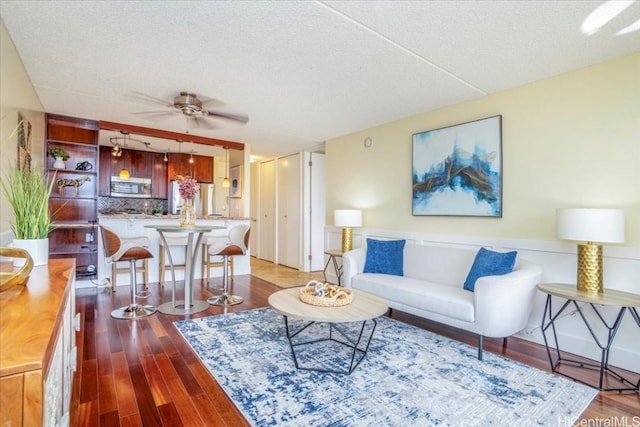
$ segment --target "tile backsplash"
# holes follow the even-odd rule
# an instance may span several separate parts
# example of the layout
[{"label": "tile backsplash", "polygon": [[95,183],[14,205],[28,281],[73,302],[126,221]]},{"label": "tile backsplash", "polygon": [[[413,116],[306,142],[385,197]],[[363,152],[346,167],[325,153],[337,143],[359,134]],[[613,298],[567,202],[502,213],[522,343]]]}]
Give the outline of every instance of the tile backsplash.
[{"label": "tile backsplash", "polygon": [[168,213],[168,204],[166,199],[131,198],[98,197],[98,210],[100,214],[132,213],[141,213],[152,214],[155,212],[160,212],[164,214]]}]

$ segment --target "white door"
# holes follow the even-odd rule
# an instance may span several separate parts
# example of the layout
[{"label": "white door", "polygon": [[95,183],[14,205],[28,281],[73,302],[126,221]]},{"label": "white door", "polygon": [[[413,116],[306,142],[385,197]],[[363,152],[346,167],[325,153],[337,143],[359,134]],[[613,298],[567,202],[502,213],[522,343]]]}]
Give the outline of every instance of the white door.
[{"label": "white door", "polygon": [[301,157],[300,153],[284,157],[278,159],[278,171],[277,176],[278,188],[277,192],[278,196],[278,244],[277,255],[278,263],[297,269],[301,269],[301,218]]},{"label": "white door", "polygon": [[256,162],[251,163],[250,172],[250,178],[251,182],[250,189],[250,204],[249,215],[251,219],[250,246],[250,253],[255,256],[258,256],[259,232],[258,221],[257,221],[259,209],[259,175],[260,163]]},{"label": "white door", "polygon": [[276,175],[275,160],[271,160],[260,163],[259,213],[257,218],[259,233],[259,247],[258,258],[270,261],[275,263],[276,240],[275,242],[276,232],[276,206],[275,202],[276,198]]}]

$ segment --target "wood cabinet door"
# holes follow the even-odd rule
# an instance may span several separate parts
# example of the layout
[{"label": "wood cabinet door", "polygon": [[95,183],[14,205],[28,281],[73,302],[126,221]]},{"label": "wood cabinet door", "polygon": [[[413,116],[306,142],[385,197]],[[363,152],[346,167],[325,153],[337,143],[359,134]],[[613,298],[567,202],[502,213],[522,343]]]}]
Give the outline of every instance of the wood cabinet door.
[{"label": "wood cabinet door", "polygon": [[193,155],[193,163],[190,163],[191,154],[181,153],[170,153],[169,157],[168,174],[168,179],[173,180],[176,175],[190,176],[194,178],[199,182],[206,183],[213,183],[213,158],[205,156]]},{"label": "wood cabinet door", "polygon": [[112,162],[111,148],[101,145],[99,155],[98,183],[98,196],[110,196],[110,177],[112,174],[111,166]]},{"label": "wood cabinet door", "polygon": [[160,153],[151,153],[152,175],[152,197],[155,198],[166,199],[168,196],[167,187],[168,189],[168,177],[167,173],[168,169],[168,163],[164,161],[164,154]]},{"label": "wood cabinet door", "polygon": [[213,158],[211,157],[194,155],[193,172],[193,176],[198,182],[207,183],[213,183]]},{"label": "wood cabinet door", "polygon": [[171,180],[175,179],[176,175],[191,175],[192,171],[191,169],[191,165],[188,160],[190,155],[181,153],[169,153],[168,172],[168,179]]},{"label": "wood cabinet door", "polygon": [[[125,150],[126,154],[129,158],[130,169],[129,169],[131,177],[140,178],[145,178],[152,179],[152,170],[150,158],[152,153],[147,152],[143,151],[133,150]],[[124,152],[123,155],[124,158]]]}]

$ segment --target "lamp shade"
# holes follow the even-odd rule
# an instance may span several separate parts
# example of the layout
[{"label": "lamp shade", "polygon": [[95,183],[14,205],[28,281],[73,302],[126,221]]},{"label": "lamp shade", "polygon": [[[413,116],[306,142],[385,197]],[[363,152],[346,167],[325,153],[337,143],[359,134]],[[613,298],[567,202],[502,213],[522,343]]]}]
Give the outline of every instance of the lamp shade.
[{"label": "lamp shade", "polygon": [[573,208],[561,208],[556,210],[556,237],[560,239],[577,241],[607,243],[620,243],[624,242],[624,211],[617,209]]},{"label": "lamp shade", "polygon": [[362,226],[362,210],[334,210],[334,225],[340,227],[358,227]]}]

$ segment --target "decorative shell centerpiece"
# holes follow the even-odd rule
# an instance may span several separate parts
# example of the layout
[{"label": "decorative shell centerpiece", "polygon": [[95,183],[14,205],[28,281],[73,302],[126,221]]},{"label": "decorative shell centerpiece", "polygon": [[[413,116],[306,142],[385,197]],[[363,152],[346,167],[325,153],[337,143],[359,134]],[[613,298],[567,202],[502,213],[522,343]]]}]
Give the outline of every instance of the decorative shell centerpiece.
[{"label": "decorative shell centerpiece", "polygon": [[353,294],[350,289],[335,285],[320,282],[315,280],[311,280],[300,291],[300,300],[308,304],[312,305],[330,307],[336,307],[350,304],[353,300]]}]

